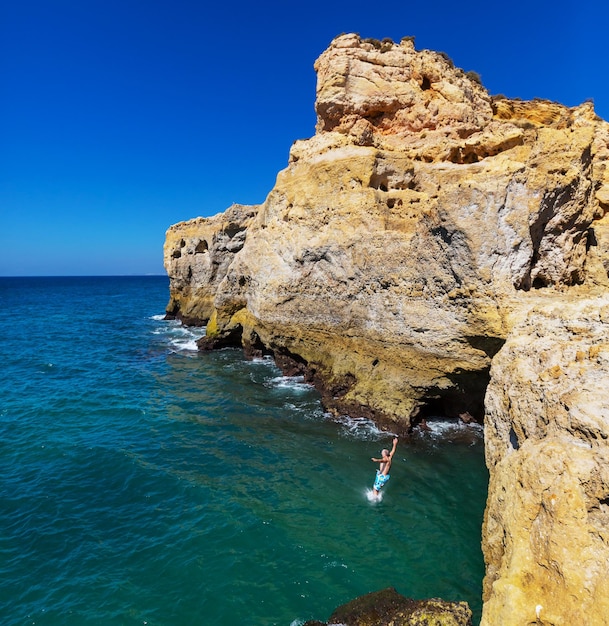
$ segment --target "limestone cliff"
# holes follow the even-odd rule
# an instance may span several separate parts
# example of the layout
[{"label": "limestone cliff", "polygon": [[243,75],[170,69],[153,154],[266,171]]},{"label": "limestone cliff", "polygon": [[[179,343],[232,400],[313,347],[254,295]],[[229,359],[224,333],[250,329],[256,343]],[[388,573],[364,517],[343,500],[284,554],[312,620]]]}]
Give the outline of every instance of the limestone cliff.
[{"label": "limestone cliff", "polygon": [[202,346],[241,345],[251,354],[271,352],[282,367],[303,371],[318,387],[328,410],[372,417],[398,431],[428,413],[457,414],[466,410],[486,422],[488,463],[491,477],[484,540],[486,568],[484,625],[537,623],[549,624],[604,623],[601,618],[578,622],[577,616],[606,614],[609,590],[603,581],[608,545],[607,405],[600,395],[606,364],[609,234],[609,124],[595,116],[591,103],[572,108],[542,100],[527,102],[490,96],[473,73],[463,73],[444,54],[416,50],[411,40],[380,42],[343,34],[314,63],[318,75],[316,135],[292,146],[289,161],[262,206],[233,206],[221,215],[177,224],[167,231],[165,265],[172,283],[168,315],[208,326]]},{"label": "limestone cliff", "polygon": [[247,229],[258,212],[256,207],[233,205],[230,209],[212,218],[199,218],[173,226],[167,231],[164,249],[164,263],[170,278],[171,300],[167,308],[168,316],[178,316],[187,325],[201,325],[207,322],[215,310],[215,296],[236,254],[243,248]]},{"label": "limestone cliff", "polygon": [[170,313],[191,322],[208,323],[208,342],[241,342],[249,349],[266,349],[281,360],[303,368],[321,390],[328,409],[372,416],[406,428],[419,411],[468,411],[481,418],[491,359],[510,330],[512,309],[540,297],[541,292],[592,281],[608,282],[602,263],[608,240],[601,219],[609,206],[608,129],[587,104],[572,109],[545,101],[527,102],[492,99],[479,82],[456,67],[442,54],[416,50],[409,39],[398,44],[363,41],[353,34],[336,38],[315,64],[318,75],[316,136],[292,146],[288,167],[279,174],[274,188],[261,207],[232,207],[224,215],[179,224],[168,230],[164,260],[171,280]]},{"label": "limestone cliff", "polygon": [[483,624],[601,625],[609,623],[609,423],[609,397],[606,390],[609,377],[609,293],[593,297],[577,290],[573,297],[536,307],[515,327],[493,362],[486,400],[486,454],[491,477],[483,534],[483,548],[487,565]]}]

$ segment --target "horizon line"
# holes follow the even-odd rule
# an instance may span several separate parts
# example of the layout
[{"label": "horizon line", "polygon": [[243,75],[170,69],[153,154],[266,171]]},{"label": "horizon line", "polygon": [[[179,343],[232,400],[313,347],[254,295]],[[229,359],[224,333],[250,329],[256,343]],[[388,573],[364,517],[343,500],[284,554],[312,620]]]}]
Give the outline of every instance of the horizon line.
[{"label": "horizon line", "polygon": [[129,274],[39,274],[17,275],[4,275],[0,274],[0,278],[77,278],[107,278],[130,277],[168,277],[167,273],[131,273]]}]

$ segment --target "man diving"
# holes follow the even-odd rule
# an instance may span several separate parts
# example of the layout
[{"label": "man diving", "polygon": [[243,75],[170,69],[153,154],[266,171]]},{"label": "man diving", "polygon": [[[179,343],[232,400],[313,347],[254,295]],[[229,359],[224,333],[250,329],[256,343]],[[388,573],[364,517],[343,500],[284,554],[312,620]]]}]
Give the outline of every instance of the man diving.
[{"label": "man diving", "polygon": [[391,451],[384,449],[381,452],[381,459],[372,457],[371,460],[380,464],[376,472],[376,476],[373,488],[373,493],[376,498],[380,495],[380,491],[389,479],[390,477],[389,473],[391,466],[393,457],[395,453],[398,441],[398,437],[394,437]]}]

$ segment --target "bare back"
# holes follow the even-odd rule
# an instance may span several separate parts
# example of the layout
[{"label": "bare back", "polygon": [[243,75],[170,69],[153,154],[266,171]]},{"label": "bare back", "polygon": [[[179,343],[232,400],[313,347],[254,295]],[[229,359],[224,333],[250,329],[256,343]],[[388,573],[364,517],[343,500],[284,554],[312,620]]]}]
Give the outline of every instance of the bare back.
[{"label": "bare back", "polygon": [[383,475],[388,475],[391,467],[393,457],[395,453],[398,441],[398,437],[394,437],[391,451],[386,450],[386,449],[382,451],[382,456],[381,461],[379,467],[379,473]]},{"label": "bare back", "polygon": [[384,475],[386,475],[389,473],[392,461],[392,458],[389,456],[384,456],[382,461],[379,466],[379,472]]}]

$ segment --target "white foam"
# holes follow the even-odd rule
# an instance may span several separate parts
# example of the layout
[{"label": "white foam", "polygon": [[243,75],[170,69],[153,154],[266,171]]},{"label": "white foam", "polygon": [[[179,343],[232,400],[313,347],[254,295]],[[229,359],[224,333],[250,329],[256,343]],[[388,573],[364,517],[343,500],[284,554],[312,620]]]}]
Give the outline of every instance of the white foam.
[{"label": "white foam", "polygon": [[483,442],[484,438],[484,429],[483,425],[477,423],[465,424],[460,420],[438,419],[427,419],[425,429],[415,428],[413,434],[415,437],[438,444],[445,442],[454,442],[467,443],[472,446]]},{"label": "white foam", "polygon": [[304,376],[295,376],[291,377],[285,376],[279,376],[273,378],[268,381],[268,385],[274,388],[289,389],[299,391],[309,391],[312,389],[312,385],[304,382]]},{"label": "white foam", "polygon": [[383,497],[383,493],[382,491],[378,493],[378,495],[374,493],[373,489],[367,488],[369,489],[366,489],[365,493],[367,500],[371,503],[378,503],[382,501]]},{"label": "white foam", "polygon": [[337,423],[341,425],[344,430],[349,435],[359,439],[378,439],[379,436],[388,437],[395,436],[394,434],[380,429],[372,420],[365,418],[356,418],[345,415],[341,415],[333,418]]},{"label": "white foam", "polygon": [[152,331],[153,334],[161,336],[167,343],[170,348],[173,352],[198,352],[197,341],[206,334],[206,327],[190,327],[184,326],[179,320],[165,320],[163,315],[154,315],[151,319],[163,323]]},{"label": "white foam", "polygon": [[443,437],[451,435],[472,432],[483,432],[483,426],[476,423],[466,424],[459,420],[428,420],[426,423],[429,428],[429,432],[433,435]]},{"label": "white foam", "polygon": [[172,329],[171,333],[168,334],[169,343],[180,351],[198,351],[197,341],[205,335],[205,328],[192,328],[180,326]]},{"label": "white foam", "polygon": [[172,345],[178,349],[178,351],[198,351],[197,340],[193,339],[179,340],[175,339],[170,341],[171,345]]},{"label": "white foam", "polygon": [[275,368],[276,366],[272,356],[268,355],[265,355],[261,357],[252,357],[250,360],[246,361],[246,364],[259,365],[257,364],[270,365]]}]

